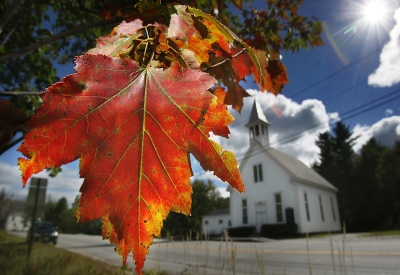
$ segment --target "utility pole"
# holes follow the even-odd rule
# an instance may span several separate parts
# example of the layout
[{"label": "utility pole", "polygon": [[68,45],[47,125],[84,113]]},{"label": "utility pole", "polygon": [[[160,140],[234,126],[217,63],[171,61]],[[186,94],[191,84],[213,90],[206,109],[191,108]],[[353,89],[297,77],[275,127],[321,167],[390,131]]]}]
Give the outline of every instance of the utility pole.
[{"label": "utility pole", "polygon": [[[42,184],[42,188],[46,191],[47,185],[47,179],[41,178],[32,178],[31,180],[30,187],[30,192],[35,187],[34,194],[33,206],[31,218],[31,224],[29,232],[27,260],[29,261],[32,248],[32,244],[34,240],[34,233],[36,220],[36,216],[38,204],[38,200],[39,194],[41,188],[41,184]],[[28,203],[31,196],[32,196],[31,193],[28,196]],[[36,185],[32,185],[34,181],[36,181]]]}]

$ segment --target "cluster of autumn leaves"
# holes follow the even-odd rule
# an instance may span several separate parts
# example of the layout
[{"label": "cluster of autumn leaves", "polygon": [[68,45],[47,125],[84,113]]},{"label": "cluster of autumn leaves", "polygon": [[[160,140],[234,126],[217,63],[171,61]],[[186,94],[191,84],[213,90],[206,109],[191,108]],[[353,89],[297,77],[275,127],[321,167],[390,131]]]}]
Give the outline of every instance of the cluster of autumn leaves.
[{"label": "cluster of autumn leaves", "polygon": [[[148,11],[141,16],[129,17],[107,36],[98,38],[96,47],[76,59],[76,73],[49,87],[42,95],[43,104],[31,118],[27,124],[29,131],[19,149],[27,158],[20,158],[19,163],[24,184],[36,172],[80,159],[80,174],[84,181],[81,190],[82,194],[77,215],[80,222],[103,217],[103,237],[109,239],[125,262],[129,252],[133,253],[139,275],[154,236],[159,236],[162,225],[170,210],[190,215],[191,195],[190,179],[192,175],[189,154],[193,155],[205,170],[209,170],[238,190],[245,191],[234,153],[222,149],[220,145],[210,139],[210,132],[228,138],[229,130],[227,126],[234,119],[225,106],[230,105],[240,112],[246,94],[240,82],[252,73],[261,90],[276,93],[280,92],[287,79],[285,68],[275,56],[269,56],[263,51],[253,49],[213,17],[197,9],[182,5],[168,7],[169,20],[157,22],[157,17],[150,20]],[[160,14],[152,9],[151,13]]]},{"label": "cluster of autumn leaves", "polygon": [[239,112],[243,105],[243,97],[249,96],[240,83],[252,74],[261,91],[268,91],[277,95],[288,81],[285,67],[279,60],[279,55],[275,54],[267,55],[266,51],[251,48],[242,40],[225,26],[210,15],[195,8],[180,5],[174,6],[168,26],[157,22],[145,24],[149,16],[128,18],[121,24],[107,37],[98,38],[96,47],[88,52],[94,54],[94,53],[131,58],[141,64],[168,68],[172,62],[178,62],[182,68],[198,69],[206,72],[218,80],[220,85],[212,90],[218,96],[222,96],[224,104],[230,105]]}]

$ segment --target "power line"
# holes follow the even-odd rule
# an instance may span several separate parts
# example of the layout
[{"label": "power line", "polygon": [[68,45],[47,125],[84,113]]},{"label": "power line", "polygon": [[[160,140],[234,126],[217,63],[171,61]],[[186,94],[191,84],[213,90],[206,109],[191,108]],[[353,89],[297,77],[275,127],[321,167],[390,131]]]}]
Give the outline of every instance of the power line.
[{"label": "power line", "polygon": [[323,78],[304,88],[299,91],[290,97],[293,98],[294,98],[298,96],[308,90],[320,84],[337,75],[343,71],[355,65],[374,54],[382,49],[380,48],[378,48],[364,56],[357,60],[332,73],[324,78]]},{"label": "power line", "polygon": [[[387,103],[400,98],[400,94],[396,94],[400,92],[400,88],[386,95],[381,97],[381,98],[370,101],[354,109],[344,112],[341,117],[341,121],[344,121],[354,117],[360,114],[368,112]],[[326,120],[306,128],[301,131],[293,133],[282,138],[278,141],[273,142],[270,147],[274,147],[281,146],[288,143],[292,142],[302,136],[306,132],[313,131],[324,125],[326,123],[330,120]],[[254,151],[250,156],[253,156],[263,152],[266,147],[263,147],[262,149]],[[198,177],[199,176],[205,174],[207,171],[202,170],[194,171]],[[243,160],[246,154],[239,155],[236,156],[239,162]],[[331,126],[337,122],[330,122],[329,125]],[[361,110],[357,112],[357,110]]]}]

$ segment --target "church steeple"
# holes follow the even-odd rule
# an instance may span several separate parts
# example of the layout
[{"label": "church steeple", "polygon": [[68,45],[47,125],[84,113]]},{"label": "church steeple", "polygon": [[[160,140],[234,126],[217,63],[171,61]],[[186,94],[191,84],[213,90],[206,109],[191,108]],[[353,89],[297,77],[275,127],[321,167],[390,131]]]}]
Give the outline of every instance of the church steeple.
[{"label": "church steeple", "polygon": [[266,118],[264,113],[260,105],[255,98],[248,123],[245,126],[250,129],[249,130],[250,141],[254,140],[264,147],[269,147],[269,142],[268,127],[270,124]]}]

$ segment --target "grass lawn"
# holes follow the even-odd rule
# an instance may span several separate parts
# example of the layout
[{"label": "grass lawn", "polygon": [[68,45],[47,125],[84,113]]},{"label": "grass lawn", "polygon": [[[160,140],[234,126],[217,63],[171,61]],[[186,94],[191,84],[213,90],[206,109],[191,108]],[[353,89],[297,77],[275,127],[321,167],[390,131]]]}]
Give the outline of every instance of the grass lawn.
[{"label": "grass lawn", "polygon": [[363,236],[373,236],[371,237],[376,236],[400,236],[400,229],[396,230],[380,231],[367,233]]},{"label": "grass lawn", "polygon": [[[44,244],[40,242],[35,242],[32,247],[30,259],[28,263],[27,257],[28,245],[25,238],[22,238],[0,231],[0,273],[6,271],[5,274],[10,275],[60,274],[83,274],[87,275],[108,274],[114,275],[119,274],[132,274],[132,270],[124,270],[118,267],[114,267],[102,262],[86,257],[58,248],[52,244],[48,243]],[[144,274],[155,275],[159,274],[152,271],[144,272]]]}]

